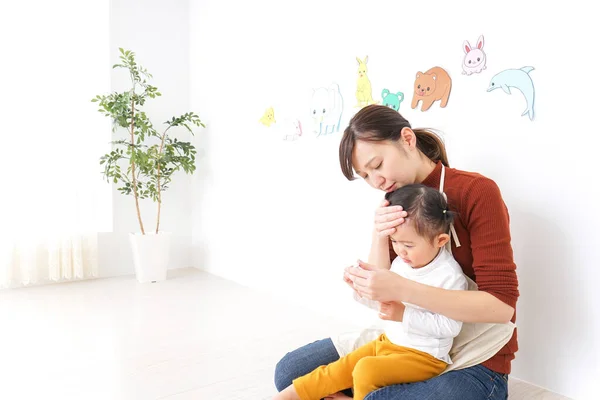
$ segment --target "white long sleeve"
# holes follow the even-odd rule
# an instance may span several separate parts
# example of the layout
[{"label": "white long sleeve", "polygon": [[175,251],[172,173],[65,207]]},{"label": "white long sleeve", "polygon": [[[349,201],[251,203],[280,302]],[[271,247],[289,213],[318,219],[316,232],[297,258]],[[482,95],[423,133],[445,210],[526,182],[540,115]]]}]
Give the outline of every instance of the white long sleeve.
[{"label": "white long sleeve", "polygon": [[438,314],[425,310],[406,306],[403,319],[403,326],[406,332],[413,334],[425,336],[430,336],[438,338],[448,337],[452,338],[458,335],[462,327],[462,322],[451,319],[440,314]]},{"label": "white long sleeve", "polygon": [[[395,344],[412,348],[425,352],[447,363],[452,363],[448,354],[455,338],[459,333],[462,327],[462,322],[456,321],[413,304],[403,303],[406,307],[402,322],[385,321],[384,325],[386,334],[390,340]],[[450,290],[468,290],[467,280],[460,266],[448,250],[442,249],[434,260],[424,267],[415,269],[401,261],[399,257],[394,260],[391,270],[408,279],[427,285]]]}]

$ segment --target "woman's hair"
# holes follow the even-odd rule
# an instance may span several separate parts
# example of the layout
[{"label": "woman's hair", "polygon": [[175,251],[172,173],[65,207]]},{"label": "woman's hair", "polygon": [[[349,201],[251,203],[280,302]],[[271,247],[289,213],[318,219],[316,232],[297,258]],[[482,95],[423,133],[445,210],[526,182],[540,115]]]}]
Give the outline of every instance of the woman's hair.
[{"label": "woman's hair", "polygon": [[420,184],[408,184],[392,192],[386,193],[385,199],[389,201],[390,206],[402,206],[407,213],[407,221],[412,221],[416,231],[419,235],[433,240],[437,235],[448,232],[455,216],[453,212],[448,209],[447,201],[442,193],[430,187]]},{"label": "woman's hair", "polygon": [[[377,142],[378,141],[399,141],[402,128],[408,127],[412,129],[410,123],[398,112],[386,106],[380,105],[370,105],[359,110],[351,120],[343,135],[340,143],[339,152],[340,163],[343,174],[349,180],[355,180],[354,171],[352,165],[352,153],[357,140]],[[430,129],[413,129],[417,140],[417,148],[427,157],[435,162],[441,161],[445,166],[449,167],[445,146],[441,138]]]}]

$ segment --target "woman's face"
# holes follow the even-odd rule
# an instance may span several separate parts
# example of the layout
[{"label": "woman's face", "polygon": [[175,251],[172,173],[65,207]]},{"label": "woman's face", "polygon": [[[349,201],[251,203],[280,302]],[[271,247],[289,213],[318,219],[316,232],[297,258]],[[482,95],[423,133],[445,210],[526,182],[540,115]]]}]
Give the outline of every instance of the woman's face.
[{"label": "woman's face", "polygon": [[374,188],[389,192],[405,185],[415,183],[417,179],[417,165],[418,158],[415,158],[416,151],[411,151],[410,144],[403,142],[392,142],[388,141],[380,142],[373,142],[357,140],[354,147],[352,160],[353,166],[357,174],[363,178],[368,184]]}]

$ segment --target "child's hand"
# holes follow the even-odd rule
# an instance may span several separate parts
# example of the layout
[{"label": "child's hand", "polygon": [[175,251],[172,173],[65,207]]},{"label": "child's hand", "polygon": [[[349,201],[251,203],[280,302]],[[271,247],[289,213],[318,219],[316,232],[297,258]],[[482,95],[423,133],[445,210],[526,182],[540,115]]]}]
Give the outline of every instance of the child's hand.
[{"label": "child's hand", "polygon": [[405,309],[404,303],[388,302],[382,302],[380,306],[379,317],[384,320],[389,320],[398,322],[402,322]]}]

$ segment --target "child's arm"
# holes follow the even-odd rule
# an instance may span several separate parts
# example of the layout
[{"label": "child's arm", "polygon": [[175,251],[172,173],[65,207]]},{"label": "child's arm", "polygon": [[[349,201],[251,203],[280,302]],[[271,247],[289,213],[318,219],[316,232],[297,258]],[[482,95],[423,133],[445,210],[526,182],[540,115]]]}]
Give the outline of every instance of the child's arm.
[{"label": "child's arm", "polygon": [[440,314],[436,314],[432,312],[407,306],[404,311],[402,326],[406,332],[420,335],[440,338],[449,337],[454,337],[458,335],[462,327],[462,322],[451,319]]},{"label": "child's arm", "polygon": [[[430,311],[410,306],[406,306],[403,316],[403,329],[409,333],[442,338],[443,337],[454,337],[458,335],[462,327],[462,322],[450,318]],[[459,275],[452,279],[448,280],[445,284],[440,287],[451,290],[468,290],[468,284],[464,275]]]}]

